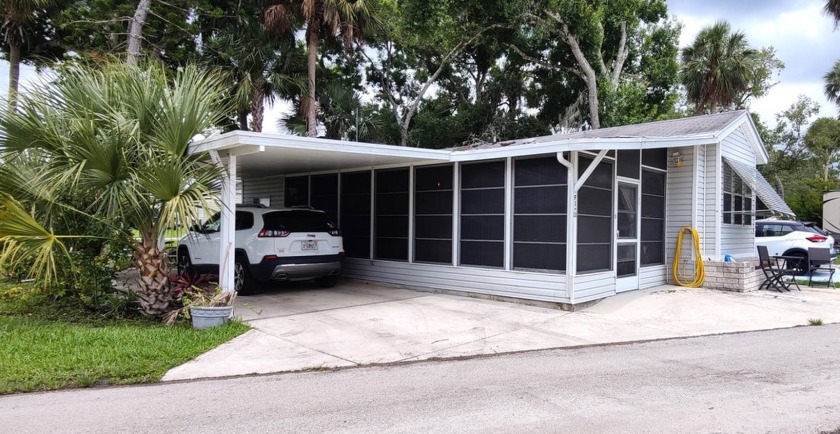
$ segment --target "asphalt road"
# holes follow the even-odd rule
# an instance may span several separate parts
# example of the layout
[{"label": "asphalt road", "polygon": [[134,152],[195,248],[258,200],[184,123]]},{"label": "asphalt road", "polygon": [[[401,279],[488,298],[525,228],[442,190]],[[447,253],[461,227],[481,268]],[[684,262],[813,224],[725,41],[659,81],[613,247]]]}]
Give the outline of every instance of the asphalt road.
[{"label": "asphalt road", "polygon": [[840,427],[840,325],[824,326],[615,346],[533,352],[456,361],[441,361],[404,365],[141,386],[77,390],[0,397],[0,431],[11,433],[46,432],[295,432],[575,432],[688,432],[695,433],[744,432],[815,433]]}]

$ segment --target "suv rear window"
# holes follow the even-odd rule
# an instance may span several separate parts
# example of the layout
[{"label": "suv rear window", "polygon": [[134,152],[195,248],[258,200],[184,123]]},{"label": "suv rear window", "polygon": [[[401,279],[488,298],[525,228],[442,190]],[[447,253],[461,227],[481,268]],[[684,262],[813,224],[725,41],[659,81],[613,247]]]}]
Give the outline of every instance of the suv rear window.
[{"label": "suv rear window", "polygon": [[271,230],[280,230],[292,232],[327,232],[336,228],[325,213],[303,210],[296,210],[294,211],[280,211],[267,213],[262,216],[264,221],[264,229]]}]

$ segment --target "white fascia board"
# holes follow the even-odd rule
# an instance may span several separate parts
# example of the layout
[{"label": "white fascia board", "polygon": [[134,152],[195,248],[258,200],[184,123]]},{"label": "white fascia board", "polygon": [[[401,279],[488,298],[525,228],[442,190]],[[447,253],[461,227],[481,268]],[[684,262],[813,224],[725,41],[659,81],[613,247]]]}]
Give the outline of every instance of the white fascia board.
[{"label": "white fascia board", "polygon": [[674,147],[692,146],[717,143],[719,139],[711,134],[668,138],[594,138],[557,140],[525,145],[515,145],[497,148],[460,151],[453,151],[451,155],[451,161],[468,161],[511,157],[568,151],[626,150],[655,149]]},{"label": "white fascia board", "polygon": [[359,154],[390,156],[418,159],[449,161],[449,151],[432,149],[404,147],[315,138],[269,133],[259,133],[243,131],[234,131],[197,142],[190,146],[190,153],[198,153],[213,150],[222,150],[245,145],[252,146],[261,146],[267,149],[275,148],[298,149],[304,149],[318,151],[328,151]]}]

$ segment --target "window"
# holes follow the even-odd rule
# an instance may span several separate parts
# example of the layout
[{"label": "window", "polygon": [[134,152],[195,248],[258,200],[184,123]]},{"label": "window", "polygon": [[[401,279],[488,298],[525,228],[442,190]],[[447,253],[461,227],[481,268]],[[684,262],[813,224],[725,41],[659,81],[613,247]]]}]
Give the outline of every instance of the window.
[{"label": "window", "polygon": [[415,169],[415,241],[414,245],[415,253],[414,261],[452,264],[453,165],[445,166],[423,167]]},{"label": "window", "polygon": [[567,168],[558,162],[555,156],[538,158],[523,158],[514,160],[513,223],[513,269],[566,271]]},{"label": "window", "polygon": [[346,256],[358,258],[370,258],[371,212],[371,174],[368,170],[363,172],[341,173],[341,203],[340,224]]},{"label": "window", "polygon": [[[613,219],[613,161],[604,159],[598,165],[578,192],[578,219],[577,272],[592,272],[612,269]],[[594,161],[592,157],[579,155],[579,173],[583,174]]]},{"label": "window", "polygon": [[460,264],[494,267],[502,267],[504,261],[505,161],[495,161],[486,163],[463,164],[461,168],[460,239]]},{"label": "window", "polygon": [[642,192],[641,215],[641,246],[640,267],[664,264],[665,206],[665,196],[666,176],[664,172],[647,169],[643,169],[641,185]]},{"label": "window", "polygon": [[778,237],[787,235],[795,230],[791,225],[782,223],[765,223],[757,225],[755,236],[758,237]]},{"label": "window", "polygon": [[250,212],[240,211],[235,212],[235,230],[244,230],[251,229],[254,225],[254,214]]},{"label": "window", "polygon": [[376,189],[375,206],[375,257],[379,259],[399,260],[406,261],[408,257],[409,193],[409,168],[389,170],[380,170],[375,172],[375,185]]},{"label": "window", "polygon": [[753,194],[747,183],[742,180],[731,168],[730,165],[724,162],[723,169],[723,223],[737,225],[752,225],[752,216]]}]

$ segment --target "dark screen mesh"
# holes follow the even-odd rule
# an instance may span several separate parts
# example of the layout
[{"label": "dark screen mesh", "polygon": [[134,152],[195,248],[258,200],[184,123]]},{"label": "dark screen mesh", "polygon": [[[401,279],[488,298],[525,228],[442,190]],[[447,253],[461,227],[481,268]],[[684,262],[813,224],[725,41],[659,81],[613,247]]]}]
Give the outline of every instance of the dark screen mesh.
[{"label": "dark screen mesh", "polygon": [[375,234],[376,240],[375,257],[379,259],[402,260],[408,260],[408,230],[409,208],[409,168],[390,170],[375,171],[376,194]]},{"label": "dark screen mesh", "polygon": [[460,260],[459,264],[495,267],[502,267],[504,259],[504,205],[505,161],[494,161],[494,162],[463,164],[461,168]]},{"label": "dark screen mesh", "polygon": [[665,191],[666,177],[665,173],[647,169],[643,169],[642,173],[641,230],[641,251],[640,266],[664,264],[665,209]]},{"label": "dark screen mesh", "polygon": [[[577,247],[577,272],[603,271],[612,269],[612,245],[615,236],[612,227],[613,193],[613,161],[603,159],[597,166],[578,192]],[[584,155],[579,155],[579,174],[583,174],[586,169],[594,162],[594,158]]]},{"label": "dark screen mesh", "polygon": [[316,209],[325,211],[334,221],[337,221],[338,203],[338,174],[327,174],[323,175],[314,175],[310,177],[310,205]]},{"label": "dark screen mesh", "polygon": [[636,150],[619,150],[617,158],[617,175],[638,180],[640,176],[640,151]]},{"label": "dark screen mesh", "polygon": [[450,164],[446,166],[420,167],[415,169],[415,241],[414,245],[415,253],[415,261],[421,262],[444,263],[452,263],[452,257],[453,168]]},{"label": "dark screen mesh", "polygon": [[370,217],[371,195],[371,172],[365,172],[345,173],[341,174],[341,228],[347,257],[370,258]]},{"label": "dark screen mesh", "polygon": [[668,151],[664,148],[659,149],[647,149],[642,151],[642,163],[643,165],[665,170],[667,169]]},{"label": "dark screen mesh", "polygon": [[308,191],[309,185],[309,176],[298,176],[296,177],[289,177],[285,178],[285,201],[284,203],[286,207],[308,205],[309,203]]},{"label": "dark screen mesh", "polygon": [[566,267],[566,252],[567,168],[557,161],[555,155],[547,157],[531,158],[522,158],[514,160],[513,265],[515,269],[564,271]]}]

